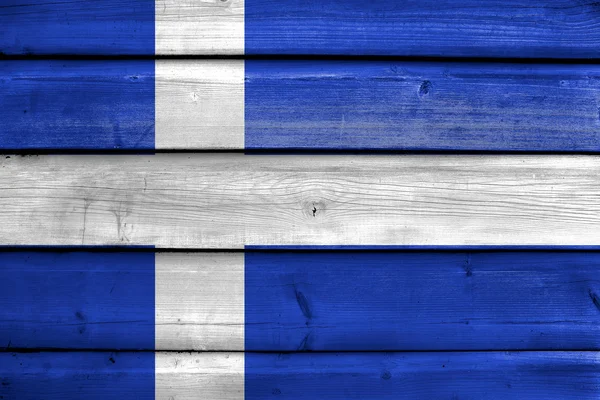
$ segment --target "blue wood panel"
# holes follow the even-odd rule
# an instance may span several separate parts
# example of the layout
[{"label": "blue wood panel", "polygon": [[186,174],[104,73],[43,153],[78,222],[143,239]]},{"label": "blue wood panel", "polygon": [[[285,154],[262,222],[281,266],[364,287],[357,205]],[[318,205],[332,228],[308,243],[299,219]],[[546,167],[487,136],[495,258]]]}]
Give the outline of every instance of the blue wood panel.
[{"label": "blue wood panel", "polygon": [[117,253],[109,252],[24,252],[0,252],[0,348],[8,349],[13,348],[114,349],[118,348],[153,350],[155,337],[155,287],[154,252]]},{"label": "blue wood panel", "polygon": [[524,353],[350,353],[306,354],[245,354],[245,399],[329,399],[395,399],[427,400],[434,399],[476,399],[480,400],[533,399],[597,399],[600,388],[600,372],[597,353],[528,352]]},{"label": "blue wood panel", "polygon": [[245,105],[245,148],[350,149],[380,150],[503,151],[577,151],[596,152],[600,149],[598,105],[596,100],[600,90],[600,67],[589,65],[539,65],[463,63],[264,61],[247,61],[246,66]]},{"label": "blue wood panel", "polygon": [[5,149],[138,149],[143,150],[154,149],[154,60],[139,60],[135,61],[6,61],[0,63],[0,122],[0,148]]},{"label": "blue wood panel", "polygon": [[154,22],[155,0],[108,0],[74,1],[20,0],[3,0],[0,6],[0,52],[7,54],[70,54],[143,55],[154,54]]},{"label": "blue wood panel", "polygon": [[155,396],[155,356],[153,352],[124,353],[114,352],[61,352],[39,353],[0,353],[0,400],[37,400],[41,399],[54,400],[89,399],[93,400],[120,399],[153,400]]},{"label": "blue wood panel", "polygon": [[598,25],[600,10],[598,3],[582,1],[556,0],[535,3],[525,0],[453,0],[385,1],[337,0],[325,2],[317,0],[287,0],[284,4],[270,0],[246,0],[245,5],[245,42],[247,54],[312,54],[367,55],[514,57],[573,58],[592,58],[600,56],[600,29]]},{"label": "blue wood panel", "polygon": [[[248,60],[245,64],[245,149],[429,151],[457,151],[598,152],[600,123],[597,101],[600,91],[600,68],[594,65],[547,65],[389,62],[273,61]],[[33,149],[133,150],[147,151],[155,149],[155,89],[154,60],[92,61],[0,61],[0,149],[11,150]],[[186,82],[173,81],[172,85],[186,85]]]},{"label": "blue wood panel", "polygon": [[[597,44],[600,39],[598,3],[581,1],[554,0],[533,4],[525,0],[441,1],[428,0],[399,2],[382,1],[336,0],[325,3],[314,0],[288,0],[282,3],[269,0],[245,0],[245,54],[308,54],[501,57],[594,58],[600,55]],[[61,54],[152,55],[155,51],[155,8],[163,5],[155,0],[111,0],[79,1],[5,0],[0,7],[0,52],[7,54]],[[182,14],[196,5],[192,2],[181,8],[182,15],[170,15],[172,19],[190,17]],[[171,41],[193,42],[195,38],[185,35],[170,37]],[[200,3],[208,18],[215,8]],[[231,0],[215,7],[228,7],[239,0]],[[223,14],[223,24],[229,23],[226,10]]]},{"label": "blue wood panel", "polygon": [[507,251],[387,252],[331,251],[277,252],[250,251],[245,254],[245,349],[251,351],[342,351],[433,350],[600,349],[600,252]]}]

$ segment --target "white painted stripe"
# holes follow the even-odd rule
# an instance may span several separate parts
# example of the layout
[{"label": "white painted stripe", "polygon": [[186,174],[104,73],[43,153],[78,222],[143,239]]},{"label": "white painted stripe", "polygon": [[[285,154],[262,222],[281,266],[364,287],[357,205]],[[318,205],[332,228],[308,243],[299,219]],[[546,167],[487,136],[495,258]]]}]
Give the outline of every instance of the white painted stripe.
[{"label": "white painted stripe", "polygon": [[198,61],[176,60],[157,60],[155,70],[155,145],[157,149],[187,149],[194,148],[217,149],[244,149],[244,60],[208,60]]},{"label": "white painted stripe", "polygon": [[169,154],[150,155],[42,155],[35,157],[1,157],[0,162],[0,241],[6,245],[151,245],[161,248],[220,249],[242,248],[247,245],[600,245],[600,158],[593,156],[561,155],[248,155],[227,153],[211,154]]},{"label": "white painted stripe", "polygon": [[156,0],[155,7],[155,54],[168,55],[229,54],[244,55],[244,0]]},{"label": "white painted stripe", "polygon": [[244,256],[240,253],[204,253],[200,254],[158,253],[155,260],[156,277],[155,282],[155,350],[217,350],[244,351]]},{"label": "white painted stripe", "polygon": [[244,353],[185,353],[169,352],[165,353],[157,352],[155,356],[155,398],[162,400],[195,400],[199,399],[222,400],[244,400]]}]

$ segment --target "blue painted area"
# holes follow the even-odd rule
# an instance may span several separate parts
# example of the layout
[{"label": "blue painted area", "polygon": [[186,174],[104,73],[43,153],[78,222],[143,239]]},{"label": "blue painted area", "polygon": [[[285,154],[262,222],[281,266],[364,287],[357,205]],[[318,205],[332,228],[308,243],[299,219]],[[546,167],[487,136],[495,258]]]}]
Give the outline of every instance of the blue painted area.
[{"label": "blue painted area", "polygon": [[499,246],[497,245],[246,245],[244,250],[251,251],[277,251],[281,252],[298,251],[353,251],[372,252],[391,251],[395,252],[402,251],[435,252],[461,252],[484,251],[503,252],[510,251],[537,252],[541,251],[548,252],[563,252],[582,251],[591,252],[600,251],[600,246],[588,245],[506,245]]},{"label": "blue painted area", "polygon": [[51,252],[0,252],[0,344],[0,348],[8,349],[13,348],[103,349],[155,349],[155,273],[154,252]]},{"label": "blue painted area", "polygon": [[273,354],[245,353],[245,400],[264,399],[310,400],[317,399],[363,399],[391,400],[471,399],[494,400],[517,399],[596,399],[598,395],[598,381],[600,377],[596,353],[544,352],[510,352],[420,353],[355,353]]},{"label": "blue painted area", "polygon": [[374,55],[480,57],[569,58],[592,58],[600,56],[600,50],[597,45],[600,33],[595,24],[598,20],[598,8],[597,3],[551,0],[531,5],[520,0],[479,0],[443,1],[435,0],[401,1],[374,0],[367,2],[356,0],[334,0],[325,2],[317,0],[287,0],[276,7],[271,0],[253,0],[245,2],[245,54],[297,54]]},{"label": "blue painted area", "polygon": [[600,253],[581,251],[475,251],[388,251],[264,251],[253,250],[245,252],[245,350],[250,351],[340,351],[557,350],[600,349]]},{"label": "blue painted area", "polygon": [[68,149],[111,150],[118,149],[153,150],[155,141],[154,128],[155,112],[154,89],[154,60],[114,61],[6,61],[0,62],[0,117],[0,149]]},{"label": "blue painted area", "polygon": [[62,400],[89,399],[93,400],[122,399],[155,400],[155,354],[151,352],[123,353],[119,352],[67,352],[13,353],[0,353],[0,397],[4,400]]},{"label": "blue painted area", "polygon": [[60,54],[107,55],[154,55],[154,30],[155,0],[127,0],[59,1],[33,0],[3,0],[0,6],[0,52],[7,54]]},{"label": "blue painted area", "polygon": [[245,149],[360,150],[394,151],[541,152],[596,152],[600,150],[598,110],[595,98],[600,91],[600,68],[590,65],[525,65],[521,64],[369,61],[279,61],[247,60],[245,66]]}]

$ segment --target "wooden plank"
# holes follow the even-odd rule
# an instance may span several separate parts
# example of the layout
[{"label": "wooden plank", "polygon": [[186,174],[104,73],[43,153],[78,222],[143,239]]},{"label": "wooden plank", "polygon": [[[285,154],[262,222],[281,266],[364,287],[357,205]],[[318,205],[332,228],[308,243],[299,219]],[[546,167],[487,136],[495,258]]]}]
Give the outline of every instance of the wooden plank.
[{"label": "wooden plank", "polygon": [[210,149],[244,149],[245,109],[244,91],[245,87],[244,68],[246,61],[240,60],[156,60],[155,107],[156,115],[155,133],[157,149],[205,150]]},{"label": "wooden plank", "polygon": [[475,151],[599,151],[600,147],[598,104],[600,84],[600,68],[584,65],[536,65],[461,63],[331,62],[296,61],[292,62],[248,61],[246,65],[245,106],[245,148],[345,149]]},{"label": "wooden plank", "polygon": [[[598,353],[590,352],[394,353],[308,353],[302,354],[216,353],[121,353],[0,353],[1,396],[6,400],[49,399],[103,399],[111,397],[145,399],[261,399],[275,397],[290,399],[437,399],[443,398],[514,399],[597,399],[600,378]],[[155,359],[156,367],[148,365]],[[139,360],[144,356],[148,364]]]},{"label": "wooden plank", "polygon": [[264,0],[205,0],[193,2],[178,0],[133,1],[101,0],[90,2],[47,2],[40,0],[6,0],[0,10],[0,51],[9,55],[38,54],[152,55],[223,54],[303,54],[492,57],[559,58],[597,58],[599,54],[598,6],[594,3],[553,0],[538,4],[517,0],[496,0],[445,2],[429,0],[399,4],[381,1],[335,0],[324,4],[315,0],[289,0],[282,4]]},{"label": "wooden plank", "polygon": [[244,351],[245,315],[245,302],[244,255],[240,253],[156,253],[156,297],[155,304],[156,310],[155,349],[160,350]]},{"label": "wooden plank", "polygon": [[438,350],[497,350],[600,349],[600,313],[598,295],[600,287],[600,253],[578,252],[348,252],[315,252],[297,253],[248,252],[245,257],[245,350],[250,351],[378,351],[401,350],[419,351]]},{"label": "wooden plank", "polygon": [[116,0],[78,1],[14,0],[3,0],[0,10],[0,53],[10,55],[53,54],[110,55],[143,55],[154,54],[155,40],[155,2],[146,0],[132,0],[128,1]]},{"label": "wooden plank", "polygon": [[6,350],[13,348],[33,349],[46,348],[71,349],[155,349],[155,255],[151,252],[117,253],[109,252],[35,251],[11,251],[0,254],[0,347]]},{"label": "wooden plank", "polygon": [[0,118],[2,125],[0,132],[0,149],[70,149],[153,150],[155,146],[154,129],[155,112],[154,89],[154,60],[118,61],[28,61],[0,61]]},{"label": "wooden plank", "polygon": [[598,105],[600,89],[600,67],[593,65],[546,65],[387,62],[370,62],[223,60],[112,60],[104,61],[0,61],[0,118],[4,122],[0,134],[0,149],[38,149],[136,150],[285,149],[417,151],[552,152],[600,152]]},{"label": "wooden plank", "polygon": [[262,251],[239,253],[155,253],[151,252],[111,253],[92,251],[31,251],[3,252],[0,256],[0,349],[55,349],[257,351],[315,351],[542,350],[600,350],[600,285],[600,253],[596,251],[502,251],[457,249],[445,251]]},{"label": "wooden plank", "polygon": [[39,353],[0,353],[0,375],[1,379],[0,396],[3,400],[52,399],[104,399],[108,398],[159,399],[243,399],[244,375],[243,353],[191,353],[117,352],[41,352]]},{"label": "wooden plank", "polygon": [[297,156],[180,153],[176,154],[110,156],[93,155],[73,156],[5,156],[0,159],[0,241],[6,245],[153,245],[160,248],[204,248],[223,249],[242,248],[247,245],[598,245],[600,241],[599,159],[592,156],[463,155],[431,156],[424,155],[381,156],[311,155]]}]

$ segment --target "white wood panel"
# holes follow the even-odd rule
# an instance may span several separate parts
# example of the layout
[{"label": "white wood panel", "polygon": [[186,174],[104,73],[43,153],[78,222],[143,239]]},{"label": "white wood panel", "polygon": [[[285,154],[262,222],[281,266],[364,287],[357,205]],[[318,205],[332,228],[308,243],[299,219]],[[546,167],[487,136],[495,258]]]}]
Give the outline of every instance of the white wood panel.
[{"label": "white wood panel", "polygon": [[0,172],[0,241],[6,245],[155,245],[162,248],[240,248],[246,245],[526,245],[596,245],[600,243],[600,159],[593,156],[508,155],[396,155],[392,156],[320,155],[285,156],[228,154],[161,154],[155,155],[100,156],[95,155],[39,156],[2,158]]},{"label": "white wood panel", "polygon": [[231,54],[244,55],[244,0],[155,0],[155,54],[168,55],[174,55]]},{"label": "white wood panel", "polygon": [[155,144],[157,149],[244,149],[244,60],[205,60],[201,62],[185,60],[157,60],[155,66]]},{"label": "white wood panel", "polygon": [[170,253],[156,253],[155,325],[156,350],[221,350],[244,351],[244,255],[240,253],[200,253],[192,254]]},{"label": "white wood panel", "polygon": [[171,352],[165,353],[157,352],[155,356],[155,395],[157,400],[168,400],[172,399],[183,400],[209,399],[220,400],[244,400],[244,353],[183,353]]}]

